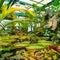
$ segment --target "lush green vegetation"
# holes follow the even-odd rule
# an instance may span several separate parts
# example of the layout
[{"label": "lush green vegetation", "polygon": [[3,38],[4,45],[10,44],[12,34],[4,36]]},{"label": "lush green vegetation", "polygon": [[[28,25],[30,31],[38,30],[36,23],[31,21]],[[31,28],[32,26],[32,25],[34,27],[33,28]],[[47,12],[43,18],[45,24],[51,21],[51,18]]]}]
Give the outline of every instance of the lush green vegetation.
[{"label": "lush green vegetation", "polygon": [[[4,4],[5,0],[1,0],[0,3],[0,24],[1,22],[0,27],[0,60],[15,60],[13,59],[18,60],[41,60],[39,59],[44,60],[60,60],[60,42],[59,44],[60,40],[60,20],[59,22],[60,18],[60,1],[58,0],[53,0],[45,5],[41,6],[36,5],[38,4],[33,4],[31,5],[27,3],[21,2],[20,3],[20,4],[25,5],[29,6],[27,7],[32,7],[33,10],[29,10],[28,8],[22,7],[12,7],[16,2],[18,0],[9,0],[8,4]],[[2,25],[2,20],[5,23],[3,24]],[[6,21],[6,22],[4,21],[5,19]],[[20,12],[17,12],[18,11]]]}]

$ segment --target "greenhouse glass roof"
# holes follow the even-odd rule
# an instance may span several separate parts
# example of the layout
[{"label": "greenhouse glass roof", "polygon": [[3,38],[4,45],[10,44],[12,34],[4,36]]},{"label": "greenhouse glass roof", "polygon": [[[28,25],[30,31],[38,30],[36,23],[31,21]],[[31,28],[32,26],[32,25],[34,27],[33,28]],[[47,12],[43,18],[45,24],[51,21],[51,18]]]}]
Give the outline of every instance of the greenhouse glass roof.
[{"label": "greenhouse glass roof", "polygon": [[[39,6],[45,5],[46,4],[52,1],[53,0],[15,0],[19,3],[23,2],[21,3],[32,4],[37,4]],[[5,3],[7,3],[11,0],[5,0]],[[13,2],[14,0],[11,1]]]},{"label": "greenhouse glass roof", "polygon": [[52,1],[53,0],[19,0],[25,2],[32,4],[33,3],[35,3],[46,4]]}]

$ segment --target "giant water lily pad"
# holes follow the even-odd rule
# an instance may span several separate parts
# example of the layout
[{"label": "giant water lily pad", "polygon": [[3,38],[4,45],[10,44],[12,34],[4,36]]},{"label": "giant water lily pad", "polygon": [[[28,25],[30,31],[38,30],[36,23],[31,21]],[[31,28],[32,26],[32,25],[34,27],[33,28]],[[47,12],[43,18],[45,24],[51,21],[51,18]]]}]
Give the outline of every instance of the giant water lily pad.
[{"label": "giant water lily pad", "polygon": [[1,40],[2,42],[11,43],[15,41],[16,40],[11,39],[13,40],[9,39],[5,39],[7,40]]},{"label": "giant water lily pad", "polygon": [[51,45],[53,43],[51,41],[39,40],[38,42],[43,45]]},{"label": "giant water lily pad", "polygon": [[0,41],[0,46],[4,46],[2,45],[6,46],[10,43],[7,43]]},{"label": "giant water lily pad", "polygon": [[22,43],[18,42],[20,43],[16,43],[13,45],[17,48],[20,47],[18,48],[25,47],[29,44],[27,43]]},{"label": "giant water lily pad", "polygon": [[14,54],[12,53],[6,53],[1,55],[3,56],[1,57],[8,57]]},{"label": "giant water lily pad", "polygon": [[41,40],[49,40],[49,37],[40,37]]},{"label": "giant water lily pad", "polygon": [[19,38],[21,36],[15,35],[9,37],[10,39]]},{"label": "giant water lily pad", "polygon": [[30,47],[25,47],[29,50],[35,50],[39,49],[39,50],[45,47],[43,46],[28,46]]},{"label": "giant water lily pad", "polygon": [[25,48],[30,49],[40,49],[45,47],[43,45],[39,43],[34,43],[36,44],[30,44]]}]

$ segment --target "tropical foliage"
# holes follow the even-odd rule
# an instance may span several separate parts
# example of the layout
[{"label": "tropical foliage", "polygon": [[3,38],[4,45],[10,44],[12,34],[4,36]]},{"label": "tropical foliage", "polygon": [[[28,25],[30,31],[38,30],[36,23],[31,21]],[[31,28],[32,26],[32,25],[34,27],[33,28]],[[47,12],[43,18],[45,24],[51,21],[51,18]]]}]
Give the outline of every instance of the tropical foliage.
[{"label": "tropical foliage", "polygon": [[59,44],[60,40],[60,24],[59,26],[60,20],[59,22],[60,18],[60,1],[58,0],[53,0],[45,5],[41,6],[36,5],[38,4],[33,4],[31,5],[27,3],[21,2],[19,3],[23,5],[27,5],[27,6],[32,8],[34,10],[31,10],[25,7],[11,7],[18,1],[16,0],[9,0],[9,3],[8,4],[4,4],[5,0],[1,0],[0,3],[0,60],[15,60],[13,59],[18,60],[60,60],[60,42]]}]

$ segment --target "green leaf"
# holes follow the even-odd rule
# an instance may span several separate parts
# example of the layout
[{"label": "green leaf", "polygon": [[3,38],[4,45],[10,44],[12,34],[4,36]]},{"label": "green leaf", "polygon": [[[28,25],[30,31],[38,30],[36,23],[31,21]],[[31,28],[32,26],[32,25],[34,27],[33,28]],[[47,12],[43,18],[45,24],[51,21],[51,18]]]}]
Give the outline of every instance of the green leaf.
[{"label": "green leaf", "polygon": [[4,0],[1,0],[0,3],[0,8],[1,8],[4,2]]},{"label": "green leaf", "polygon": [[59,0],[54,0],[53,5],[55,6],[59,5]]}]

